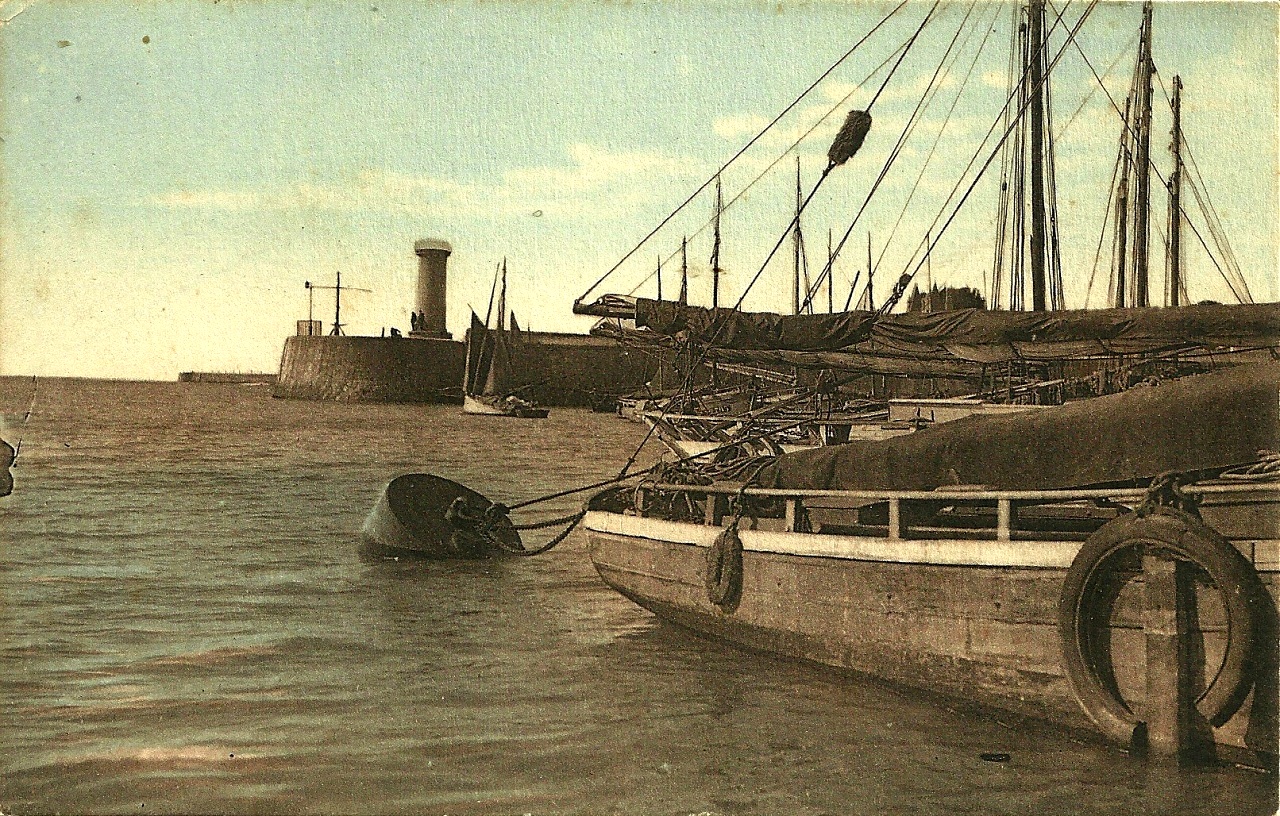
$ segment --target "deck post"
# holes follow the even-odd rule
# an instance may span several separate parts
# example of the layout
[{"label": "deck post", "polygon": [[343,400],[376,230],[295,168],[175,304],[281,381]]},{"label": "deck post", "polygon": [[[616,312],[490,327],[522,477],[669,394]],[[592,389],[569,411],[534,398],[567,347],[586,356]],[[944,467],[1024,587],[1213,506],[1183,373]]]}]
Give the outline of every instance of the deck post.
[{"label": "deck post", "polygon": [[1011,537],[1012,523],[1012,507],[1011,500],[1006,498],[997,499],[997,532],[996,536],[998,541],[1009,541]]},{"label": "deck post", "polygon": [[1186,757],[1196,746],[1193,695],[1188,636],[1193,623],[1194,605],[1190,575],[1187,565],[1177,560],[1148,554],[1143,556],[1144,606],[1143,620],[1146,660],[1146,701],[1143,708],[1147,726],[1148,748],[1154,755],[1168,757]]},{"label": "deck post", "polygon": [[720,526],[722,522],[723,517],[727,511],[727,498],[724,494],[708,492],[705,496],[705,524],[712,526]]},{"label": "deck post", "polygon": [[784,501],[785,511],[785,522],[784,529],[788,532],[794,532],[796,528],[796,523],[798,515],[798,507],[799,499],[795,498],[789,498]]},{"label": "deck post", "polygon": [[888,522],[888,538],[895,540],[901,538],[901,516],[900,499],[894,498],[888,500],[889,515]]}]

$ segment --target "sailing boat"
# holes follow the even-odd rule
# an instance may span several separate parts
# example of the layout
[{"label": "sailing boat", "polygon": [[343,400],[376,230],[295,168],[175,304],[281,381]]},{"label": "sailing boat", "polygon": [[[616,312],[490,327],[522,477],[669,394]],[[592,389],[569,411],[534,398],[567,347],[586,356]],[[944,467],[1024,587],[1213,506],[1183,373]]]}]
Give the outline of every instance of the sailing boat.
[{"label": "sailing boat", "polygon": [[[637,329],[680,340],[714,363],[769,364],[854,373],[1004,379],[1007,394],[1017,393],[1012,372],[1037,370],[1026,387],[1094,398],[1000,416],[972,416],[901,436],[757,458],[677,462],[634,485],[612,487],[591,499],[585,519],[590,559],[606,584],[663,620],[742,647],[851,671],[1077,728],[1091,728],[1136,752],[1274,767],[1278,741],[1275,637],[1280,584],[1280,424],[1275,397],[1280,384],[1280,304],[1247,302],[1154,308],[1063,309],[1057,263],[1052,173],[1032,157],[1031,234],[1030,280],[1008,280],[1030,287],[1032,311],[970,309],[890,314],[959,210],[923,243],[879,309],[830,314],[767,314],[618,295],[574,303],[574,312],[633,321]],[[1024,66],[1006,136],[1031,107],[1033,146],[1043,141],[1049,60],[1043,0],[1030,0]],[[1153,387],[1126,389],[1116,375],[1161,362],[1225,367]],[[1150,4],[1144,10],[1141,79],[1149,84]],[[838,150],[842,129],[823,178],[852,153]],[[1147,307],[1145,280],[1126,303]]]},{"label": "sailing boat", "polygon": [[[898,437],[741,460],[688,460],[632,472],[576,490],[606,488],[570,520],[586,529],[590,560],[605,583],[663,620],[750,649],[817,663],[1102,734],[1137,753],[1236,759],[1268,769],[1277,755],[1277,597],[1280,593],[1280,363],[1280,303],[1204,304],[1166,309],[1056,310],[1052,266],[1033,270],[1031,300],[1046,311],[962,310],[889,314],[952,220],[924,243],[879,309],[835,314],[763,314],[618,295],[573,304],[576,313],[630,319],[659,338],[676,338],[707,360],[932,377],[1067,360],[1158,359],[1182,353],[1274,359],[1033,411],[966,418]],[[508,506],[493,504],[443,514],[451,531],[477,528],[496,541],[508,510],[550,497]],[[854,110],[832,145],[824,177],[858,151],[872,121],[869,112]],[[1054,243],[1051,218],[1032,231],[1042,259]],[[1045,2],[1031,0],[1032,32],[1042,29]],[[1038,88],[1057,58],[1026,73]],[[1027,47],[1037,61],[1043,48],[1038,42]]]},{"label": "sailing boat", "polygon": [[[475,415],[511,417],[530,419],[547,418],[550,410],[538,406],[530,400],[517,396],[511,385],[511,342],[505,322],[507,281],[506,259],[501,268],[501,289],[498,301],[496,324],[492,329],[488,325],[489,314],[483,323],[473,311],[471,317],[471,326],[467,336],[463,413]],[[491,294],[490,311],[493,305]]]}]

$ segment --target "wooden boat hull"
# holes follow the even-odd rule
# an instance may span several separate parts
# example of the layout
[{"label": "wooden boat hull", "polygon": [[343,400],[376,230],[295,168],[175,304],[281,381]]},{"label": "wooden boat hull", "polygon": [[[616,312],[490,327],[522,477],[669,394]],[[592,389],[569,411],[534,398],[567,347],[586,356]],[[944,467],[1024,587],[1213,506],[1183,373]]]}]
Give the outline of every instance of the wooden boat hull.
[{"label": "wooden boat hull", "polygon": [[[723,529],[715,525],[671,521],[595,510],[585,517],[591,561],[606,584],[664,620],[743,647],[851,671],[981,705],[997,707],[1077,729],[1095,730],[1072,689],[1064,661],[1059,604],[1066,573],[1081,546],[1079,541],[906,540],[747,529],[737,531],[743,545],[741,596],[735,607],[726,609],[710,601],[704,579],[709,548]],[[1264,678],[1276,673],[1273,654],[1249,698],[1231,720],[1213,731],[1213,741],[1251,760],[1271,764],[1276,753],[1276,686]],[[1110,651],[1117,684],[1134,710],[1143,710],[1146,670],[1140,583],[1116,600],[1117,616],[1110,629]],[[1262,577],[1274,607],[1280,568],[1280,542],[1252,542],[1247,554]],[[1221,655],[1222,616],[1207,603],[1201,613],[1202,642],[1208,664]]]},{"label": "wooden boat hull", "polygon": [[[367,552],[382,556],[436,559],[480,558],[503,554],[507,551],[450,523],[444,513],[455,499],[461,499],[474,515],[481,515],[490,503],[488,499],[458,483],[429,474],[405,474],[394,479],[386,485],[361,529],[360,539]],[[513,549],[521,549],[519,533],[503,518],[492,532]]]},{"label": "wooden boat hull", "polygon": [[512,407],[504,406],[494,401],[493,402],[471,395],[464,395],[462,413],[473,415],[493,416],[529,419],[539,419],[548,417],[550,409],[519,405]]}]

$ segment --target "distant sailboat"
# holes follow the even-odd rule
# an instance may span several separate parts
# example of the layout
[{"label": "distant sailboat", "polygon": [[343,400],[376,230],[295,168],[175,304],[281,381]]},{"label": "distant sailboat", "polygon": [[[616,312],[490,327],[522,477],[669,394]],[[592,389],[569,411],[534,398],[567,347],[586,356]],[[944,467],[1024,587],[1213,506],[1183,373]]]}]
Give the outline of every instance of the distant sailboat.
[{"label": "distant sailboat", "polygon": [[506,308],[506,264],[504,259],[501,274],[502,283],[498,301],[496,328],[488,327],[489,317],[483,322],[472,312],[471,325],[467,338],[463,412],[468,414],[538,419],[548,417],[548,409],[539,407],[532,401],[516,396],[511,386],[511,361],[505,320]]}]

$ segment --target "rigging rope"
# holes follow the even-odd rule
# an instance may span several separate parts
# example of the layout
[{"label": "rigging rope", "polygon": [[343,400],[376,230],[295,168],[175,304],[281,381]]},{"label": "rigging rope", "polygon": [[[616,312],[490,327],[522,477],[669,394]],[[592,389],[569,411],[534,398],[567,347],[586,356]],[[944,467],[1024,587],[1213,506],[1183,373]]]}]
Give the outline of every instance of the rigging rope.
[{"label": "rigging rope", "polygon": [[[1238,271],[1238,265],[1232,270],[1238,277],[1238,282],[1243,285],[1243,292],[1236,288],[1228,274],[1217,261],[1200,232],[1192,221],[1185,208],[1182,208],[1182,214],[1187,220],[1187,224],[1191,229],[1208,255],[1215,268],[1227,283],[1232,292],[1242,303],[1253,303],[1252,298],[1242,274]],[[1137,136],[1133,131],[1133,126],[1124,115],[1114,98],[1106,87],[1090,60],[1072,33],[1069,40],[1090,70],[1095,80],[1106,96],[1112,107],[1121,118],[1125,128],[1130,136]],[[1193,167],[1193,174],[1199,175],[1198,168],[1194,166],[1194,160],[1184,134],[1182,145],[1187,147],[1187,153],[1191,160],[1188,165]],[[1150,161],[1150,167],[1159,179],[1161,183],[1167,186],[1167,180],[1153,161]],[[1210,212],[1202,205],[1206,220],[1206,224],[1213,235]],[[1168,95],[1158,71],[1154,69],[1152,74],[1156,76],[1167,99]],[[1191,183],[1191,187],[1195,192],[1195,184]],[[1224,263],[1226,263],[1226,252],[1224,251]],[[1053,7],[1052,0],[1048,4]],[[1212,214],[1216,216],[1216,209]],[[1219,250],[1223,251],[1221,244]],[[1202,178],[1199,183],[1204,183]]]},{"label": "rigging rope", "polygon": [[[1206,225],[1215,241],[1223,257],[1223,263],[1228,267],[1240,289],[1232,284],[1232,280],[1227,278],[1227,272],[1219,267],[1219,271],[1223,276],[1232,292],[1242,303],[1250,303],[1254,302],[1246,280],[1241,272],[1239,263],[1228,241],[1219,215],[1210,197],[1193,152],[1184,132],[1180,143],[1183,153],[1190,160],[1183,165],[1191,166],[1193,178],[1187,180],[1195,194],[1198,186],[1203,192],[1203,200],[1196,194],[1197,201],[1206,220]],[[1163,95],[1168,103],[1173,104],[1162,79],[1157,71],[1156,76]],[[1188,224],[1195,231],[1194,225],[1190,223],[1189,215],[1183,209],[1182,213],[1187,219]]]},{"label": "rigging rope", "polygon": [[[879,73],[907,46],[905,42],[891,53],[838,101],[828,108],[826,112],[798,137],[783,151],[721,208],[722,213],[728,211],[785,158],[793,153],[804,140],[808,137]],[[714,223],[714,216],[705,221],[698,229],[691,233],[690,238],[696,238]],[[655,272],[651,272],[627,293],[631,296],[655,276]],[[659,266],[672,260],[680,252],[676,249],[664,259],[659,254]]]},{"label": "rigging rope", "polygon": [[[934,4],[920,25],[905,46],[899,49],[895,53],[901,52],[897,61],[873,98],[872,103],[878,98],[915,42],[921,32],[932,17],[939,4],[940,0],[935,0]],[[688,390],[696,370],[705,360],[708,353],[719,335],[724,329],[726,323],[721,323],[717,328],[711,339],[707,342],[699,353],[697,360],[692,360],[692,348],[690,348],[690,364],[680,391]],[[774,248],[769,254],[764,263],[745,289],[733,308],[734,311],[738,310],[753,285],[759,278],[771,259],[783,242],[790,231],[790,225],[782,234]],[[801,213],[818,190],[823,182],[834,168],[840,163],[833,157],[804,202],[798,208],[794,221],[798,222]],[[618,478],[623,478],[638,456],[640,451],[652,436],[657,427],[657,423],[651,423],[647,432],[620,471]],[[671,405],[670,401],[663,407],[658,418],[665,416]],[[872,106],[870,104],[862,112],[869,122],[869,112]],[[849,126],[855,112],[851,113],[845,124],[845,129]],[[866,40],[866,35],[860,43]],[[827,155],[832,156],[830,150]],[[843,135],[843,127],[840,135]]]},{"label": "rigging rope", "polygon": [[[991,138],[1002,118],[1006,124],[1005,131],[997,142],[996,151],[1000,152],[1002,147],[1013,128],[1017,127],[1025,110],[1029,104],[1027,89],[1024,82],[1020,82],[1008,92],[1001,110],[996,119],[987,130],[987,134],[983,138],[969,163],[961,173],[945,202],[943,202],[942,209],[944,211],[959,190],[962,182],[963,184],[965,177],[973,167],[973,162],[977,161],[979,153],[982,152],[983,148]],[[928,238],[928,234],[932,234],[932,226],[927,232],[927,236],[922,244],[928,243],[928,247],[925,250],[924,256],[913,272],[909,275],[904,271],[895,288],[896,297],[890,297],[890,301],[883,303],[880,311],[885,312],[891,309],[895,303],[897,297],[901,297],[901,293],[905,291],[906,287],[910,282],[928,257],[934,246],[937,246],[937,240],[932,240]],[[979,171],[968,191],[957,206],[955,212],[952,212],[951,219],[946,220],[949,226],[952,220],[963,205],[965,201],[988,167],[996,153],[994,151]],[[1047,50],[1048,44],[1048,39],[1052,34],[1054,30],[1062,24],[1062,12],[1057,12],[1057,16],[1052,25],[1044,37],[1041,47],[1042,50]],[[1015,236],[1023,234],[1021,214],[1021,205],[1014,209],[1015,215]],[[1015,97],[1020,99],[1018,114],[1011,120],[1009,113],[1011,104]],[[1024,185],[1015,181],[1020,178],[1021,159],[1014,165],[1019,174],[1015,180],[1014,189],[1022,189]],[[1027,50],[1027,43],[1023,43],[1023,58],[1020,63],[1027,64],[1029,57]],[[1050,69],[1057,64],[1057,60],[1061,59],[1062,51],[1059,51],[1050,65]],[[1041,84],[1047,83],[1051,73],[1046,70],[1041,80]],[[942,216],[942,211],[932,220],[935,227]],[[1076,25],[1076,29],[1083,23],[1084,17],[1088,17],[1090,8]],[[1010,75],[1017,73],[1016,70],[1010,69]],[[1020,275],[1020,270],[1014,270],[1016,275]],[[1018,39],[1018,34],[1015,30],[1014,37]],[[1021,154],[1015,150],[1016,156]],[[941,230],[937,238],[941,238]],[[1016,52],[1016,49],[1011,49],[1011,52]],[[915,253],[919,253],[920,249],[918,248]],[[943,226],[944,232],[947,226]],[[1015,289],[1011,287],[1011,292]],[[1020,298],[1018,303],[1020,307]],[[1014,255],[1015,258],[1020,256]],[[915,257],[914,252],[912,257]]]},{"label": "rigging rope", "polygon": [[[1109,186],[1109,194],[1104,210],[1103,222],[1100,229],[1098,245],[1095,252],[1095,258],[1088,282],[1082,307],[1087,308],[1099,265],[1101,248],[1106,234],[1106,228],[1110,220],[1111,207],[1116,194],[1117,182],[1123,158],[1123,149],[1118,153],[1116,161],[1113,166],[1113,173]],[[1113,237],[1113,256],[1115,250]]]},{"label": "rigging rope", "polygon": [[842,64],[885,24],[907,5],[910,0],[900,0],[899,4],[874,26],[845,53],[785,108],[767,125],[736,153],[655,228],[608,270],[575,301],[580,303],[596,288],[655,235],[706,188],[731,164],[735,161],[770,130],[824,80]]},{"label": "rigging rope", "polygon": [[[734,307],[735,310],[740,308],[746,297],[785,240],[792,227],[800,219],[800,214],[807,206],[830,173],[837,165],[832,161],[823,172],[818,181],[803,202],[792,222],[769,253],[760,268],[745,288]],[[864,111],[869,114],[872,107],[896,72],[917,39],[937,10],[940,0],[935,0],[928,13],[900,53],[896,62]],[[884,175],[883,170],[872,189],[872,194]],[[835,252],[839,255],[839,246]],[[896,157],[896,152],[889,161]]]},{"label": "rigging rope", "polygon": [[[838,258],[857,223],[900,154],[918,122],[927,100],[932,99],[937,80],[953,49],[976,3],[971,3],[947,48],[934,71],[928,86],[918,102],[912,114],[867,194],[845,233],[829,257],[828,268]],[[938,4],[935,3],[908,45],[908,50],[928,22]]]},{"label": "rigging rope", "polygon": [[[1004,277],[1004,246],[1008,232],[1010,216],[1010,178],[1014,165],[1013,150],[1002,151],[1000,183],[997,199],[997,226],[988,303],[991,308],[998,308],[1003,293]],[[1020,82],[1019,52],[1021,11],[1020,5],[1012,5],[1011,10],[1010,36],[1006,74],[1006,99],[1012,98],[1015,90],[1015,81]],[[1009,127],[1012,110],[1006,102],[1003,113],[1005,127]]]},{"label": "rigging rope", "polygon": [[[946,124],[950,121],[958,102],[967,86],[977,62],[984,50],[991,34],[994,30],[994,18],[986,27],[987,32],[975,53],[964,78],[948,110],[929,150],[925,161],[912,186],[887,239],[881,249],[869,274],[878,269],[883,258],[893,240],[910,204],[914,197],[925,174],[933,159],[944,132]],[[969,37],[965,40],[952,63],[958,62],[960,55],[967,44]],[[996,6],[996,17],[1001,10]],[[836,253],[831,252],[833,260]]]},{"label": "rigging rope", "polygon": [[[899,282],[900,287],[895,287],[895,292],[900,288],[905,291],[905,285],[911,281],[923,266],[933,248],[937,245],[975,188],[978,182],[992,162],[1011,131],[1007,128],[998,141],[996,147],[978,171],[972,182],[934,238],[926,238],[921,245],[924,250],[924,254],[909,273],[905,271]],[[1092,0],[1073,28],[1073,33],[1081,28],[1098,4],[1099,0]],[[1065,44],[1054,57],[1041,80],[1042,85],[1048,81],[1049,75],[1065,52]],[[961,182],[972,166],[973,159],[965,169],[947,201],[944,205],[944,209],[959,188]],[[1061,13],[1045,37],[1045,46],[1048,42],[1048,37],[1061,21]],[[982,142],[983,146],[994,130],[995,122]],[[1023,105],[1016,116],[1020,119],[1027,106]],[[942,216],[941,211],[933,222],[933,226],[937,225]],[[884,309],[892,308],[892,303],[886,302]],[[927,235],[934,235],[932,227],[928,230]],[[1063,8],[1069,7],[1070,2]]]}]

